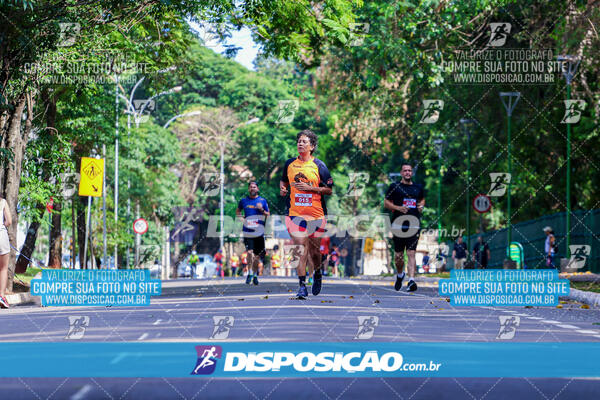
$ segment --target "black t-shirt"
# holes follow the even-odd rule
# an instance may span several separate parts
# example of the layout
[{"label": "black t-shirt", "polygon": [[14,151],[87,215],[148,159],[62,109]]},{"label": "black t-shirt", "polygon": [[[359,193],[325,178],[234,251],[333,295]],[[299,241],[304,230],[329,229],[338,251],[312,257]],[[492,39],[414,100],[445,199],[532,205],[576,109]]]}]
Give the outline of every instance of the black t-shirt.
[{"label": "black t-shirt", "polygon": [[466,254],[467,246],[465,242],[460,243],[456,242],[455,242],[454,246],[455,256],[458,259],[466,258]]},{"label": "black t-shirt", "polygon": [[[482,263],[487,262],[487,252],[489,248],[488,244],[484,242],[482,247],[480,242],[477,242],[474,247],[473,249],[476,260],[482,262]],[[483,247],[483,249],[480,248]]]},{"label": "black t-shirt", "polygon": [[[423,186],[414,182],[410,185],[404,184],[400,182],[395,182],[390,185],[386,193],[386,199],[392,201],[393,204],[397,206],[404,206],[408,207],[407,215],[412,215],[420,218],[420,213],[417,208],[419,201],[423,200],[425,196],[425,192]],[[401,215],[406,215],[396,211],[392,211],[392,222]]]}]

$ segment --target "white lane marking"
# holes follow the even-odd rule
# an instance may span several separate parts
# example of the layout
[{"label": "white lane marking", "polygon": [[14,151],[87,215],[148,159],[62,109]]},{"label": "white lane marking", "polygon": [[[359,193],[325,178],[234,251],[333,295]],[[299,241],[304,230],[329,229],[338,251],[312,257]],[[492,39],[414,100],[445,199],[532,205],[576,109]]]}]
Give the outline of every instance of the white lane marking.
[{"label": "white lane marking", "polygon": [[513,315],[524,317],[530,317],[528,316],[530,315],[521,313],[517,313]]},{"label": "white lane marking", "polygon": [[162,320],[163,319],[158,319],[152,324],[155,325],[159,325]]},{"label": "white lane marking", "polygon": [[594,337],[599,338],[600,338],[600,335],[594,335]]},{"label": "white lane marking", "polygon": [[148,333],[144,333],[136,340],[142,340],[146,339],[149,335]]},{"label": "white lane marking", "polygon": [[540,322],[551,324],[561,324],[561,322],[552,320],[543,320]]},{"label": "white lane marking", "polygon": [[543,320],[543,318],[539,317],[534,317],[530,316],[527,318],[535,320]]},{"label": "white lane marking", "polygon": [[579,327],[571,325],[565,324],[560,324],[556,326],[567,329],[580,329]]},{"label": "white lane marking", "polygon": [[590,330],[585,330],[581,329],[576,331],[579,333],[586,334],[590,334],[594,335],[598,333],[598,331]]},{"label": "white lane marking", "polygon": [[83,386],[83,387],[70,397],[70,400],[83,400],[87,393],[89,393],[92,389],[92,385],[88,384],[87,384]]}]

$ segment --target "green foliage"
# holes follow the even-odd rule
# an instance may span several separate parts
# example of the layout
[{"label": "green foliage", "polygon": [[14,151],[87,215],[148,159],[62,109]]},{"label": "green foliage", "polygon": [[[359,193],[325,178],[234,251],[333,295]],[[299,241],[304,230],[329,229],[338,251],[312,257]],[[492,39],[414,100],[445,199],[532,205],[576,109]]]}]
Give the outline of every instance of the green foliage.
[{"label": "green foliage", "polygon": [[[512,119],[512,200],[513,222],[530,219],[566,208],[565,164],[566,160],[566,126],[559,123],[565,110],[562,101],[566,97],[563,77],[557,74],[555,83],[547,85],[504,84],[490,85],[458,85],[451,82],[451,74],[441,68],[443,60],[447,61],[456,49],[483,49],[489,38],[489,22],[508,21],[514,26],[506,48],[552,49],[553,54],[582,54],[589,61],[598,47],[598,40],[592,40],[585,25],[564,17],[564,7],[556,3],[534,1],[522,3],[511,1],[424,1],[413,4],[372,0],[358,11],[357,20],[371,23],[363,45],[332,49],[319,72],[319,97],[330,112],[328,126],[334,134],[351,140],[356,148],[367,156],[361,168],[387,183],[385,173],[398,171],[400,162],[406,158],[418,168],[416,180],[426,183],[427,194],[424,224],[435,224],[437,200],[437,156],[433,146],[434,139],[443,138],[448,142],[443,152],[442,219],[444,225],[466,226],[466,203],[466,137],[459,123],[460,118],[476,119],[471,139],[471,199],[478,193],[488,192],[490,182],[489,173],[507,171],[507,151],[506,114],[497,95],[502,91],[521,91],[522,97]],[[573,126],[572,177],[573,208],[589,209],[597,207],[598,190],[592,183],[599,178],[598,161],[597,154],[584,151],[598,146],[597,114],[588,106],[579,124]],[[583,61],[580,67],[585,78],[579,74],[573,86],[590,105],[597,101],[593,94],[598,90],[598,63]],[[485,215],[485,229],[502,228],[506,223],[506,196],[494,200],[493,212]],[[424,99],[442,99],[446,104],[436,124],[420,124]],[[573,12],[590,16],[591,24],[598,21],[599,11],[579,2]],[[471,227],[475,226],[477,216],[471,211]]]}]

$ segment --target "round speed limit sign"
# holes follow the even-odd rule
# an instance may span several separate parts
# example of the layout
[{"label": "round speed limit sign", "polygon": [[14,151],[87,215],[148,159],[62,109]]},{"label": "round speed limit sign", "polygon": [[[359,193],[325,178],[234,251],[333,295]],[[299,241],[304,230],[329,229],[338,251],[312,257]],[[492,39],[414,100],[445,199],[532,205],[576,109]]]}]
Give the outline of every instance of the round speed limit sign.
[{"label": "round speed limit sign", "polygon": [[488,212],[491,208],[491,202],[490,198],[486,195],[482,194],[478,194],[473,200],[473,209],[479,213],[484,213]]},{"label": "round speed limit sign", "polygon": [[148,224],[146,220],[142,218],[139,218],[134,221],[133,225],[133,229],[135,233],[139,234],[143,234],[147,232],[148,230]]}]

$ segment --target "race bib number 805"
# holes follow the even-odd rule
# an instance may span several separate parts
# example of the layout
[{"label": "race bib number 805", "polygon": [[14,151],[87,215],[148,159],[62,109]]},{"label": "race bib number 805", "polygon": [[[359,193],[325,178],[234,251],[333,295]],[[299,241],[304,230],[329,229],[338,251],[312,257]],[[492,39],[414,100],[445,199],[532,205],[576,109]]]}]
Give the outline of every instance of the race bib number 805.
[{"label": "race bib number 805", "polygon": [[415,208],[417,207],[417,203],[416,199],[405,198],[403,201],[403,206],[406,207],[411,208]]}]

